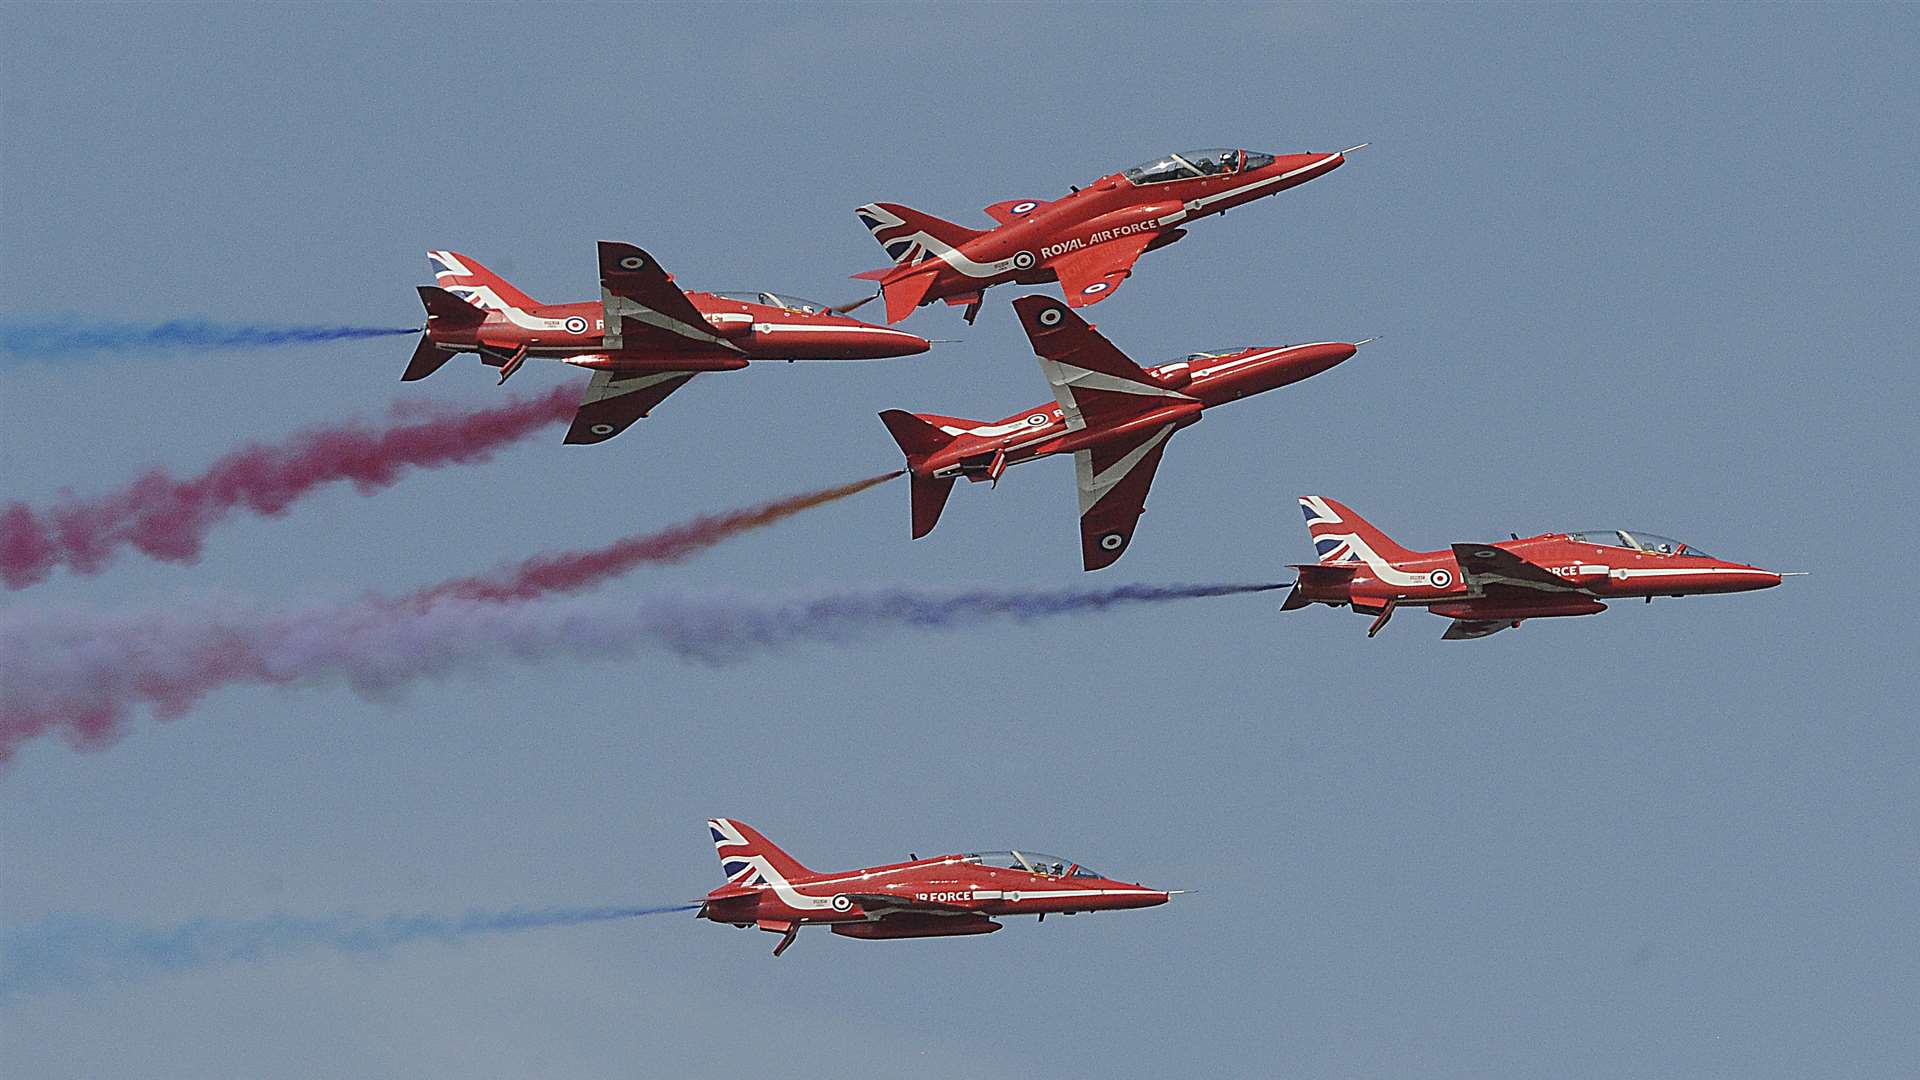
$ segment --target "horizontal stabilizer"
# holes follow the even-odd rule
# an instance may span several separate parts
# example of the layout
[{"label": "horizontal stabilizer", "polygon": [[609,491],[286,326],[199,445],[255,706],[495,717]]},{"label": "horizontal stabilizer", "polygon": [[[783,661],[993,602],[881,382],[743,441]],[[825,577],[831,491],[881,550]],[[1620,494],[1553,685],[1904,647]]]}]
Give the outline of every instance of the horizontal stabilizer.
[{"label": "horizontal stabilizer", "polygon": [[428,335],[423,334],[402,376],[402,381],[416,381],[430,376],[454,356],[454,352],[440,347],[434,343]]},{"label": "horizontal stabilizer", "polygon": [[930,533],[937,523],[955,483],[955,477],[932,478],[915,473],[910,475],[911,507],[911,537],[918,540]]},{"label": "horizontal stabilizer", "polygon": [[902,410],[893,409],[881,412],[879,416],[908,459],[910,463],[923,459],[942,448],[952,441],[952,437],[922,418]]},{"label": "horizontal stabilizer", "polygon": [[905,319],[923,302],[935,279],[935,273],[931,270],[924,272],[911,272],[896,279],[882,280],[881,291],[885,301],[887,322],[892,323]]},{"label": "horizontal stabilizer", "polygon": [[484,322],[488,316],[486,311],[437,286],[417,286],[418,292],[430,319],[443,320],[446,325],[456,328],[476,326]]},{"label": "horizontal stabilizer", "polygon": [[1335,565],[1317,564],[1291,564],[1297,575],[1296,583],[1281,606],[1283,610],[1295,610],[1314,602],[1309,593],[1324,599],[1330,593],[1344,594],[1349,588],[1353,578],[1362,565],[1357,563]]}]

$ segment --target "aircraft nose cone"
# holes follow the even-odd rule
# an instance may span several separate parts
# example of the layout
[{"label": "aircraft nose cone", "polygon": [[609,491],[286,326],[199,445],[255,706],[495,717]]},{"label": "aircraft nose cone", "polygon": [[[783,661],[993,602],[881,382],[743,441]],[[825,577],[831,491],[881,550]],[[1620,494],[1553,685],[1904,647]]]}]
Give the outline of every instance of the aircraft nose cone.
[{"label": "aircraft nose cone", "polygon": [[1278,156],[1272,169],[1281,174],[1291,174],[1301,182],[1322,176],[1345,164],[1347,159],[1344,152],[1326,153],[1322,152],[1284,155]]},{"label": "aircraft nose cone", "polygon": [[806,341],[823,356],[847,359],[879,359],[912,355],[927,352],[932,344],[927,339],[905,331],[848,320],[827,331],[811,332]]},{"label": "aircraft nose cone", "polygon": [[1712,579],[1713,591],[1749,591],[1776,587],[1783,581],[1783,574],[1743,564],[1722,564],[1722,568]]},{"label": "aircraft nose cone", "polygon": [[889,331],[897,337],[900,351],[894,355],[911,355],[923,353],[929,351],[931,344],[929,340],[907,332],[895,330]]},{"label": "aircraft nose cone", "polygon": [[1354,344],[1342,342],[1330,342],[1298,346],[1288,358],[1289,365],[1299,373],[1299,377],[1305,377],[1331,369],[1356,355],[1358,347]]},{"label": "aircraft nose cone", "polygon": [[926,353],[932,344],[926,339],[911,333],[886,327],[864,326],[857,334],[858,343],[863,355],[873,358],[894,357]]}]

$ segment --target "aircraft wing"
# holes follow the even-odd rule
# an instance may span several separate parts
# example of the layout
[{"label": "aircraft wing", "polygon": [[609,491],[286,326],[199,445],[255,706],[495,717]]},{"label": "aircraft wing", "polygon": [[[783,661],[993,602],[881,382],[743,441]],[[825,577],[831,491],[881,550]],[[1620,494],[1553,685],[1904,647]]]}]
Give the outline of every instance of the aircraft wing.
[{"label": "aircraft wing", "polygon": [[1104,443],[1074,453],[1080,505],[1084,569],[1090,572],[1111,565],[1125,552],[1144,507],[1146,496],[1174,426],[1169,424],[1130,439]]},{"label": "aircraft wing", "polygon": [[617,435],[694,377],[692,372],[647,372],[624,375],[606,371],[595,371],[581,405],[564,440],[565,444],[590,444],[603,442]]},{"label": "aircraft wing", "polygon": [[975,914],[974,909],[951,904],[917,899],[907,896],[888,894],[872,894],[846,893],[845,897],[869,911],[885,908],[922,912],[932,914]]},{"label": "aircraft wing", "polygon": [[1050,204],[1045,200],[1023,199],[1013,199],[1000,202],[984,208],[984,212],[1002,225],[1009,224],[1027,217],[1039,209]]},{"label": "aircraft wing", "polygon": [[1471,590],[1496,595],[1521,590],[1528,599],[1538,599],[1542,593],[1563,593],[1579,591],[1572,583],[1544,568],[1496,546],[1481,544],[1453,544],[1452,550]]},{"label": "aircraft wing", "polygon": [[1059,302],[1046,296],[1030,295],[1013,301],[1046,377],[1057,398],[1069,431],[1117,423],[1178,402],[1198,402],[1193,398],[1162,386],[1093,328]]},{"label": "aircraft wing", "polygon": [[1157,234],[1151,231],[1143,231],[1121,238],[1107,241],[1057,257],[1046,264],[1057,276],[1069,305],[1077,308],[1090,305],[1104,299],[1129,275],[1134,264]]},{"label": "aircraft wing", "polygon": [[598,244],[604,321],[604,347],[611,351],[660,351],[691,354],[739,356],[742,350],[715,334],[706,319],[652,257],[634,245],[603,241]]},{"label": "aircraft wing", "polygon": [[1484,620],[1454,619],[1442,635],[1442,640],[1459,640],[1481,638],[1509,628],[1513,625],[1512,620]]}]

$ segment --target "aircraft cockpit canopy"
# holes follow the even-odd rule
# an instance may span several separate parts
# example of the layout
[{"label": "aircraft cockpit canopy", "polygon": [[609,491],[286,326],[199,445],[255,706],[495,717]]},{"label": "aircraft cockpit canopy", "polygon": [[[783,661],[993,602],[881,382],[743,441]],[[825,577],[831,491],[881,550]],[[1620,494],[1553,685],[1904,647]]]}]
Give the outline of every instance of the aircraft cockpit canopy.
[{"label": "aircraft cockpit canopy", "polygon": [[973,853],[964,856],[964,861],[990,867],[1018,870],[1055,877],[1100,878],[1099,874],[1069,859],[1023,850],[1008,850]]},{"label": "aircraft cockpit canopy", "polygon": [[1668,555],[1680,555],[1704,558],[1713,558],[1708,553],[1673,539],[1641,531],[1611,530],[1569,532],[1568,538],[1576,542],[1612,547],[1619,547],[1651,554]]},{"label": "aircraft cockpit canopy", "polygon": [[831,306],[817,301],[798,298],[791,295],[763,292],[719,292],[714,294],[721,298],[744,303],[775,307],[804,314],[831,314]]},{"label": "aircraft cockpit canopy", "polygon": [[1125,177],[1136,186],[1207,176],[1231,174],[1242,169],[1244,159],[1248,168],[1272,163],[1272,155],[1253,154],[1234,149],[1205,149],[1174,154],[1124,170]]},{"label": "aircraft cockpit canopy", "polygon": [[1189,353],[1181,359],[1187,362],[1219,358],[1248,351],[1249,346],[1236,346],[1227,348]]}]

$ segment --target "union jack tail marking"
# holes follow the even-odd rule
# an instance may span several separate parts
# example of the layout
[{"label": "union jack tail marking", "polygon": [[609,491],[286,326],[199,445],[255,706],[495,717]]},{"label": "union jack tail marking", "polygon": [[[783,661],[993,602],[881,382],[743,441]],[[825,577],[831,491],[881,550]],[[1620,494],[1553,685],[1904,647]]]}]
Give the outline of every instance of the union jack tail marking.
[{"label": "union jack tail marking", "polygon": [[871,203],[855,209],[856,214],[897,265],[914,265],[933,255],[952,250],[983,233],[894,203]]},{"label": "union jack tail marking", "polygon": [[539,303],[472,258],[450,250],[432,250],[427,253],[438,286],[479,307],[497,311],[527,311],[541,307]]},{"label": "union jack tail marking", "polygon": [[1348,507],[1332,499],[1316,496],[1305,496],[1298,499],[1320,564],[1342,564],[1383,560],[1390,563],[1416,558],[1418,554],[1401,546]]},{"label": "union jack tail marking", "polygon": [[708,826],[729,885],[751,887],[772,885],[767,870],[784,881],[812,873],[750,826],[730,819],[709,819]]}]

